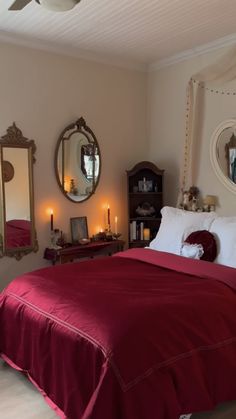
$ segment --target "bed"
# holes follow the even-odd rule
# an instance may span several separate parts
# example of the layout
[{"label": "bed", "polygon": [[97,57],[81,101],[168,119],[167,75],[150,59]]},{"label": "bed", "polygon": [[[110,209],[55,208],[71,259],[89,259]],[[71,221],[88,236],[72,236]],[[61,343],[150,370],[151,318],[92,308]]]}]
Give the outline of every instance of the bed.
[{"label": "bed", "polygon": [[198,260],[184,259],[180,256],[147,249],[132,249],[114,256],[98,260],[61,265],[35,271],[17,278],[5,289],[0,298],[0,350],[2,358],[16,368],[26,373],[32,381],[42,392],[60,416],[72,419],[116,419],[177,418],[183,414],[211,409],[218,403],[234,399],[236,394],[235,372],[236,368],[236,318],[235,314],[236,298],[236,278],[235,269]]},{"label": "bed", "polygon": [[[147,249],[131,249],[106,258],[45,268],[21,276],[12,281],[0,295],[0,356],[13,367],[25,373],[61,418],[84,419],[177,419],[182,415],[212,409],[218,404],[236,399],[236,315],[236,269],[228,265],[236,262],[229,250],[233,251],[233,235],[235,219],[221,219],[212,214],[187,214],[180,210],[164,208],[162,212],[162,224],[157,236]],[[187,239],[193,234],[199,236],[198,231],[213,237],[218,243],[217,263],[180,256],[183,246],[200,246],[189,244]],[[202,258],[206,256],[208,248],[204,247]],[[223,243],[227,232],[227,246]]]}]

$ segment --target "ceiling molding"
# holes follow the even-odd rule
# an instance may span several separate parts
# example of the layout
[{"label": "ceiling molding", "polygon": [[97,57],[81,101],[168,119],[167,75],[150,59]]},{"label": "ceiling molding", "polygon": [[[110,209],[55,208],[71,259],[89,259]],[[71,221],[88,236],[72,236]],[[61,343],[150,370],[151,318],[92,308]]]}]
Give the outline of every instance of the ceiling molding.
[{"label": "ceiling molding", "polygon": [[37,39],[29,39],[29,37],[25,37],[3,31],[0,30],[0,42],[21,46],[29,48],[53,53],[74,58],[81,59],[115,67],[143,72],[153,72],[166,67],[182,62],[200,55],[208,53],[218,49],[236,44],[236,34],[231,35],[217,40],[182,52],[161,60],[159,60],[149,65],[144,63],[143,64],[126,60],[122,60],[112,57],[107,57],[100,55],[99,56],[91,52],[87,51],[79,50],[76,48],[58,45],[48,42],[44,42]]},{"label": "ceiling molding", "polygon": [[116,58],[110,57],[101,56],[96,56],[96,54],[86,51],[79,50],[76,48],[65,46],[57,45],[53,43],[45,42],[35,39],[30,39],[27,37],[20,36],[17,34],[8,33],[0,30],[0,42],[29,48],[44,51],[53,53],[74,58],[83,59],[83,60],[95,62],[99,64],[103,64],[124,69],[134,70],[142,72],[147,72],[147,65],[134,62],[127,60],[120,60]]},{"label": "ceiling molding", "polygon": [[156,71],[162,68],[176,64],[203,54],[211,52],[224,47],[230,46],[236,43],[236,34],[232,34],[234,35],[227,36],[212,42],[193,48],[174,55],[170,57],[157,61],[153,63],[148,66],[148,72]]}]

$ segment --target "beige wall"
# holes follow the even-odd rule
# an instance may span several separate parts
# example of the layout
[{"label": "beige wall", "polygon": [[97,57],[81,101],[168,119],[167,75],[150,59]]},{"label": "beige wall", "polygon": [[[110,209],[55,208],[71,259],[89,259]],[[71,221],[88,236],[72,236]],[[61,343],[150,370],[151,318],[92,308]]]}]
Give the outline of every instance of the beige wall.
[{"label": "beige wall", "polygon": [[[54,210],[55,226],[63,230],[69,239],[69,217],[87,215],[90,235],[104,227],[104,205],[109,202],[111,209],[111,219],[118,215],[119,230],[125,239],[127,234],[126,197],[126,180],[125,171],[138,161],[149,159],[165,170],[165,188],[164,203],[172,205],[176,205],[179,172],[181,164],[185,132],[185,94],[187,82],[192,75],[222,56],[225,50],[219,50],[210,54],[201,55],[192,59],[146,74],[59,55],[5,44],[0,44],[1,63],[0,70],[0,134],[4,135],[7,128],[14,120],[25,136],[35,140],[37,148],[34,172],[36,225],[40,249],[38,253],[26,256],[19,262],[6,257],[0,260],[0,289],[16,275],[48,264],[43,259],[43,251],[49,240],[49,216],[46,209],[52,206]],[[102,158],[102,171],[99,185],[94,196],[83,204],[73,204],[61,194],[54,175],[54,152],[57,139],[64,127],[80,116],[83,116],[96,135],[100,146]],[[210,194],[219,196],[218,214],[236,214],[236,197],[222,185],[214,173],[210,163],[209,150],[210,137],[216,126],[225,119],[236,116],[235,96],[214,95],[207,93],[205,97],[204,122],[195,157],[197,162],[196,183],[203,195]]]},{"label": "beige wall", "polygon": [[[226,52],[225,48],[216,52],[199,56],[189,60],[150,73],[148,77],[148,119],[150,146],[148,155],[158,161],[161,168],[165,169],[165,204],[176,205],[178,186],[179,172],[182,162],[182,157],[185,134],[186,105],[185,100],[186,87],[189,79],[192,75],[214,62]],[[195,182],[203,195],[209,194],[218,196],[219,202],[217,209],[217,213],[227,215],[236,214],[236,202],[235,195],[228,191],[221,183],[216,176],[211,165],[209,151],[211,135],[219,123],[228,118],[236,117],[236,96],[232,96],[212,94],[211,92],[205,92],[205,105],[203,110],[204,120],[202,134],[199,138],[195,155],[196,167]],[[231,88],[236,92],[236,83],[231,83]]]},{"label": "beige wall", "polygon": [[[48,207],[53,207],[54,211],[55,226],[69,234],[69,217],[87,215],[90,235],[95,233],[99,226],[104,228],[104,204],[109,203],[111,208],[111,221],[117,214],[119,229],[125,238],[127,232],[126,201],[126,178],[125,171],[138,161],[147,158],[146,129],[146,75],[140,72],[122,69],[77,59],[5,44],[0,44],[1,63],[0,68],[0,134],[4,135],[8,126],[14,121],[26,137],[34,139],[37,147],[34,171],[36,225],[40,249],[38,253],[28,255],[20,261],[6,257],[0,260],[0,289],[16,275],[48,264],[43,259],[43,251],[49,240],[49,216],[46,212]],[[65,126],[74,121],[82,115],[97,137],[100,146],[102,159],[102,171],[99,185],[94,196],[84,203],[75,204],[66,199],[59,190],[54,173],[54,152],[57,139]]]}]

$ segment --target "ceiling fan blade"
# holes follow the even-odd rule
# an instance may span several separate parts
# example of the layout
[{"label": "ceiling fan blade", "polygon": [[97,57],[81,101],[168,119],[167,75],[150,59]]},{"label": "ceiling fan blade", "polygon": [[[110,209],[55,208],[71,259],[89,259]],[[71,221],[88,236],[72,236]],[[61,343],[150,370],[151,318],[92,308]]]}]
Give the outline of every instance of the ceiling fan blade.
[{"label": "ceiling fan blade", "polygon": [[8,10],[13,11],[20,10],[24,8],[25,6],[31,2],[31,0],[15,0],[13,4],[10,6]]}]

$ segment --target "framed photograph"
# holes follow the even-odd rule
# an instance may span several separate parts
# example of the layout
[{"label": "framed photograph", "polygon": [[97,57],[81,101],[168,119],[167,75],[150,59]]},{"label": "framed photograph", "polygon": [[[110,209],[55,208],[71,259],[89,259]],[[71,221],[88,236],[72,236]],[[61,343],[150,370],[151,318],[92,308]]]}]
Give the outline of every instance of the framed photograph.
[{"label": "framed photograph", "polygon": [[72,243],[77,243],[82,239],[87,239],[89,238],[88,234],[87,217],[85,216],[83,217],[78,217],[70,218],[71,232]]},{"label": "framed photograph", "polygon": [[146,182],[147,188],[147,192],[152,192],[153,190],[153,181],[151,180],[147,180]]},{"label": "framed photograph", "polygon": [[143,180],[139,180],[141,181],[138,181],[138,191],[141,192],[152,192],[153,190],[153,181],[151,180],[147,180],[144,182]]},{"label": "framed photograph", "polygon": [[143,192],[143,180],[139,180],[138,183],[138,192]]}]

